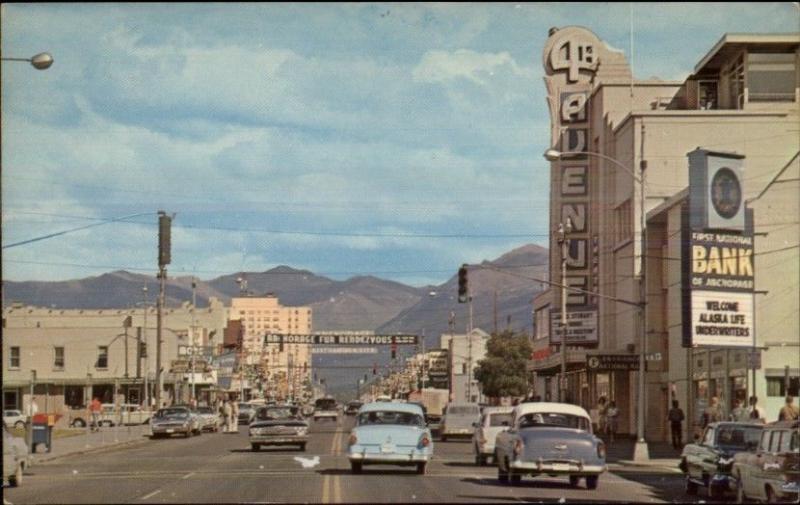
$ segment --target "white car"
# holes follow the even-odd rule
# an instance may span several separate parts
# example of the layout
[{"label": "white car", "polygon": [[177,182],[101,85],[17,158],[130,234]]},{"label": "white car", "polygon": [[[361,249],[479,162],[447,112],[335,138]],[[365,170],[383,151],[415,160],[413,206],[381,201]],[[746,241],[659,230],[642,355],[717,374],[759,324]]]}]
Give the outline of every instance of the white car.
[{"label": "white car", "polygon": [[487,459],[494,456],[495,446],[495,441],[498,434],[509,429],[512,422],[513,407],[510,406],[506,407],[485,407],[480,419],[475,426],[475,432],[473,438],[473,447],[475,455],[475,462],[477,466],[482,466],[486,465]]},{"label": "white car", "polygon": [[320,398],[315,401],[314,412],[313,417],[314,421],[318,421],[321,419],[327,419],[335,421],[338,421],[338,406],[335,399],[331,398]]},{"label": "white car", "polygon": [[3,430],[3,480],[8,481],[11,486],[20,486],[22,482],[23,474],[29,465],[28,447],[23,438],[13,436],[4,423]]},{"label": "white car", "polygon": [[3,410],[3,422],[6,427],[11,428],[24,428],[27,417],[23,415],[20,410]]}]

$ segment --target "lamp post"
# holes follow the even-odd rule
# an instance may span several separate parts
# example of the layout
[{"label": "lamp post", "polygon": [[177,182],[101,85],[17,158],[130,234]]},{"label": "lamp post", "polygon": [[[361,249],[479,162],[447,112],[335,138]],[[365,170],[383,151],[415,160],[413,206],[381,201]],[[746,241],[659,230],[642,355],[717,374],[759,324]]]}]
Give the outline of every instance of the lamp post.
[{"label": "lamp post", "polygon": [[3,57],[1,61],[14,61],[29,62],[35,69],[40,70],[44,70],[48,68],[53,64],[54,60],[52,56],[47,52],[37,54],[30,58],[21,58]]},{"label": "lamp post", "polygon": [[556,161],[566,157],[587,155],[599,158],[611,163],[628,173],[640,187],[640,218],[641,262],[640,299],[639,303],[641,330],[639,356],[637,415],[637,439],[634,452],[634,461],[649,460],[649,453],[644,431],[645,403],[646,387],[645,389],[646,339],[647,332],[645,303],[646,293],[645,275],[646,271],[646,221],[644,196],[646,161],[641,159],[640,166],[640,176],[635,175],[634,171],[617,160],[601,153],[589,151],[573,152],[562,152],[552,148],[545,151],[544,156],[548,161]]}]

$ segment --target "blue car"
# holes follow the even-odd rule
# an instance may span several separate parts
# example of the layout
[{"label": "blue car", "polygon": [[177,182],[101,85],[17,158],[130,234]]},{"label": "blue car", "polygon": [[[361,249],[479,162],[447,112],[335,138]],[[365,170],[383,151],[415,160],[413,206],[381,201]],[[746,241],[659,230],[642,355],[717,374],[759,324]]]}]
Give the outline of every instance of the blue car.
[{"label": "blue car", "polygon": [[362,406],[356,416],[356,424],[349,437],[348,457],[353,473],[361,473],[363,466],[369,464],[381,464],[407,466],[415,466],[417,474],[425,474],[427,464],[433,454],[433,442],[431,434],[425,423],[423,409],[416,404],[389,402],[374,402]]}]

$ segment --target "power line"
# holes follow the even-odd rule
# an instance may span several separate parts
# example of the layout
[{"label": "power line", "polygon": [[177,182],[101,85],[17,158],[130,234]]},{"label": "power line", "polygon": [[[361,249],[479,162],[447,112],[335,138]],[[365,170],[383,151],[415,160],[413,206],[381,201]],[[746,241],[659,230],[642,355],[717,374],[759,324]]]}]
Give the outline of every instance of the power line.
[{"label": "power line", "polygon": [[2,246],[2,249],[6,249],[40,241],[69,233],[94,227],[109,223],[122,221],[131,218],[145,215],[156,214],[151,212],[147,212],[145,213],[139,213],[105,220],[101,222],[70,229],[57,232],[25,240]]}]

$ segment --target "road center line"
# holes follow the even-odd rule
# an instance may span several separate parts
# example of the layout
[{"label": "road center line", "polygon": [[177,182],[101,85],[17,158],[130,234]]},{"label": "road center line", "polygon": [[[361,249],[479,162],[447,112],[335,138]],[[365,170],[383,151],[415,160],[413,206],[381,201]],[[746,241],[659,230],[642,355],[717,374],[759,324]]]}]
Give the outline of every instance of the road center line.
[{"label": "road center line", "polygon": [[160,488],[159,490],[156,490],[142,497],[141,500],[146,500],[152,497],[161,492]]}]

